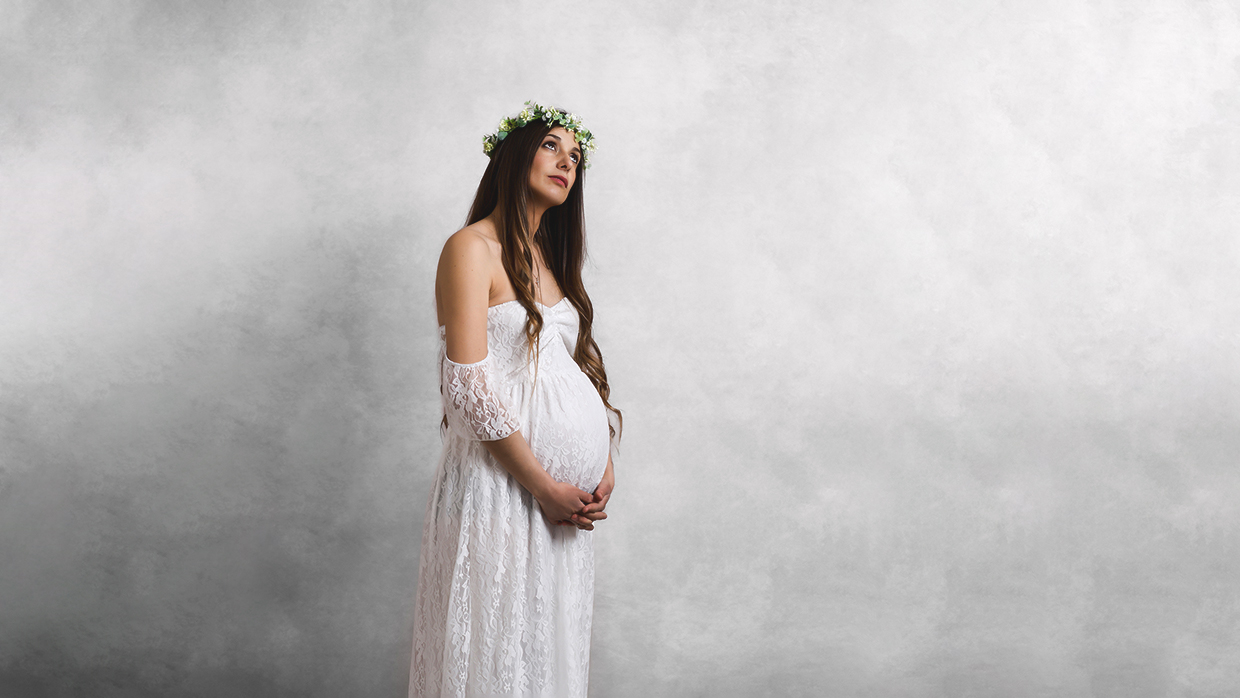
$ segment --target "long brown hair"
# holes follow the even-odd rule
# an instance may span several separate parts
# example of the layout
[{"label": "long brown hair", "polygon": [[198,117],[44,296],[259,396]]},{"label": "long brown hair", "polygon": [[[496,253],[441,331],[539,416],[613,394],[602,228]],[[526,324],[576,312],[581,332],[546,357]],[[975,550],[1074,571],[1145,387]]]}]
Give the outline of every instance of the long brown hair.
[{"label": "long brown hair", "polygon": [[[544,212],[538,229],[532,231],[527,211],[532,197],[529,180],[535,153],[552,126],[540,119],[512,131],[494,148],[470,209],[466,226],[482,220],[499,208],[500,214],[496,232],[501,245],[503,266],[517,296],[516,300],[526,311],[525,333],[531,350],[536,354],[543,325],[542,314],[535,302],[532,245],[537,245],[544,261],[561,289],[581,318],[573,359],[594,385],[607,410],[615,414],[622,431],[623,421],[621,412],[609,403],[610,390],[600,350],[592,335],[593,307],[583,283],[581,274],[586,255],[583,193],[584,177],[583,158],[576,164],[576,180],[565,202]],[[609,435],[616,437],[617,430],[609,424]]]}]

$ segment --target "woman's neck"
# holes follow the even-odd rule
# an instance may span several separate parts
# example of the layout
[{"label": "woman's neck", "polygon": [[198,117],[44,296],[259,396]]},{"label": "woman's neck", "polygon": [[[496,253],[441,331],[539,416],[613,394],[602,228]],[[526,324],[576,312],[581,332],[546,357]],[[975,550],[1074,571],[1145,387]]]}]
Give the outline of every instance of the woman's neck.
[{"label": "woman's neck", "polygon": [[[530,203],[527,209],[527,214],[530,226],[531,234],[539,229],[542,215],[545,213],[548,207],[541,207],[535,203]],[[502,207],[498,205],[486,218],[498,232],[503,219],[504,211]]]}]

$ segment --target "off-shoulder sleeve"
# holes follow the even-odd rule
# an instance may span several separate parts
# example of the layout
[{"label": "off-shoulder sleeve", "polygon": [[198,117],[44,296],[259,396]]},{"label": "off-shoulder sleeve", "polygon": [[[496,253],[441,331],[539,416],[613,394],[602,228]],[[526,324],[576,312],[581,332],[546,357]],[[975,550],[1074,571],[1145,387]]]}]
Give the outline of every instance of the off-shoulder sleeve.
[{"label": "off-shoulder sleeve", "polygon": [[490,362],[491,355],[476,363],[464,364],[453,362],[444,354],[442,358],[441,382],[444,406],[449,422],[461,433],[481,441],[499,440],[508,436],[519,429],[517,417],[499,398],[496,392],[496,378]]}]

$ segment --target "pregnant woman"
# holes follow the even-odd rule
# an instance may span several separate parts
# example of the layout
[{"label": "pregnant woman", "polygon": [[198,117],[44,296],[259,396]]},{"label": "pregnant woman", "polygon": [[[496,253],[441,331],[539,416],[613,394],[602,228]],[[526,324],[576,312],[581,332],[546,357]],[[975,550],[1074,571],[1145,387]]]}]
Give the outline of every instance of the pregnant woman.
[{"label": "pregnant woman", "polygon": [[582,178],[594,141],[575,115],[529,102],[518,116],[502,120],[499,131],[483,140],[489,159],[465,227],[447,239],[439,262],[435,291],[441,341],[439,354],[444,442],[426,512],[419,569],[409,696],[586,696],[593,599],[593,526],[603,518],[614,483],[611,447],[616,434],[610,423],[610,392],[599,348],[592,336],[593,307],[580,278],[585,254]]}]

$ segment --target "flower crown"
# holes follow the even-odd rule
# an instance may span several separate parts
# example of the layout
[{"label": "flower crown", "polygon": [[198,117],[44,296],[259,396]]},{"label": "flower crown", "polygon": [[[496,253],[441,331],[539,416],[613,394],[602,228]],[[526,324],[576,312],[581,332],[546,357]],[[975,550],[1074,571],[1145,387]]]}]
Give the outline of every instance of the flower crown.
[{"label": "flower crown", "polygon": [[526,107],[517,116],[503,119],[500,123],[498,132],[483,137],[483,151],[489,158],[497,146],[510,132],[540,119],[552,126],[560,126],[571,132],[582,150],[582,168],[590,167],[589,157],[596,147],[595,140],[590,131],[582,127],[580,117],[574,114],[561,112],[552,107],[547,107],[531,101],[525,101]]}]

